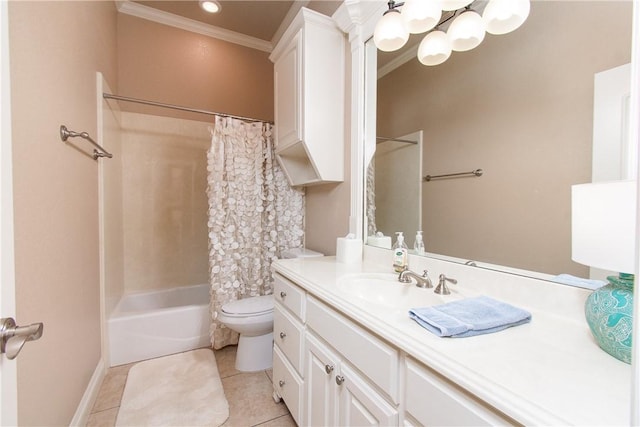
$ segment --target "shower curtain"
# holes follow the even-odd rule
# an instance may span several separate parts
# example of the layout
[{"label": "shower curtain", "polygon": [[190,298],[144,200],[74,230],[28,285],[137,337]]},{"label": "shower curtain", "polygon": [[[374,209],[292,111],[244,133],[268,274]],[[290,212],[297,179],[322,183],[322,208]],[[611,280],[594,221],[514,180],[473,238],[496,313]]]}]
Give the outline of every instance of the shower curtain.
[{"label": "shower curtain", "polygon": [[220,323],[217,318],[222,306],[227,302],[247,297],[272,294],[271,262],[284,250],[303,246],[304,192],[290,187],[286,178],[275,157],[271,128],[271,124],[259,122],[251,123],[232,118],[216,116],[212,137],[211,147],[207,154],[209,217],[208,221],[209,239],[209,274],[211,289],[211,340],[214,350],[238,342],[238,335]]}]

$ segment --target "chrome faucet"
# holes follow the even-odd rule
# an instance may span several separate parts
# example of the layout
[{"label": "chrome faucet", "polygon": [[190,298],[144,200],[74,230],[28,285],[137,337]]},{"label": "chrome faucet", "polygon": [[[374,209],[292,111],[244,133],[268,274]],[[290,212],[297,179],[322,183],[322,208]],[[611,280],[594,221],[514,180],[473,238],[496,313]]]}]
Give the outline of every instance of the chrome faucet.
[{"label": "chrome faucet", "polygon": [[402,272],[400,272],[398,277],[398,281],[404,283],[410,283],[413,277],[416,281],[416,286],[423,288],[432,288],[433,286],[431,279],[428,276],[428,270],[424,270],[422,277],[416,273],[411,271],[406,267]]},{"label": "chrome faucet", "polygon": [[448,278],[445,274],[440,274],[439,279],[439,283],[434,292],[438,294],[447,295],[451,293],[446,284],[447,281],[453,284],[457,284],[457,280],[452,278]]}]

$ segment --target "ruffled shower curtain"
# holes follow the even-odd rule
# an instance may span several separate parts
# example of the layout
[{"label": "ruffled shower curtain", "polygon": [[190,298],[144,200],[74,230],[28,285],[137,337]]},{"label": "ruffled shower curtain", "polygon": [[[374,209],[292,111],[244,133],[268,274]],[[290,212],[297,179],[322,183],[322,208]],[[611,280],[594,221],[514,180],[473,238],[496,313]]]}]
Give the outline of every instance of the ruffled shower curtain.
[{"label": "ruffled shower curtain", "polygon": [[284,250],[303,246],[304,191],[291,188],[275,157],[272,137],[271,124],[259,122],[251,123],[232,118],[216,116],[215,126],[212,132],[212,143],[207,155],[209,216],[209,274],[211,289],[211,311],[212,325],[210,331],[212,345],[215,350],[238,342],[238,335],[220,323],[217,318],[222,306],[227,302],[247,297],[272,294],[271,262]]}]

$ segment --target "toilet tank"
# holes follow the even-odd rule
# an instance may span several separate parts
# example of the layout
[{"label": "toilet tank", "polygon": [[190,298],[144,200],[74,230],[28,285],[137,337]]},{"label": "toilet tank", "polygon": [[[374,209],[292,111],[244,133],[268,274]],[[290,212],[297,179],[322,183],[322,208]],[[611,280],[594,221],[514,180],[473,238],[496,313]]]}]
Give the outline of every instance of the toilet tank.
[{"label": "toilet tank", "polygon": [[318,257],[322,257],[324,254],[309,249],[303,248],[294,248],[292,249],[286,250],[281,253],[281,258],[284,259],[299,258]]}]

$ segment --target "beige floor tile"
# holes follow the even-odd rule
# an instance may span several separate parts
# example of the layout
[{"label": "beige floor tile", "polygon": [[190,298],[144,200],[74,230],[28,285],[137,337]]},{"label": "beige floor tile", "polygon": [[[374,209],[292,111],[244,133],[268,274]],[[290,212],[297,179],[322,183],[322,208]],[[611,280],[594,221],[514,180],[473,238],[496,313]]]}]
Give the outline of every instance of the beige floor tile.
[{"label": "beige floor tile", "polygon": [[106,375],[99,392],[95,403],[92,412],[98,412],[117,407],[119,407],[129,370],[134,364],[125,365],[109,368]]},{"label": "beige floor tile", "polygon": [[255,427],[297,427],[297,425],[291,416],[292,415],[288,414],[283,416],[270,420]]},{"label": "beige floor tile", "polygon": [[241,372],[235,369],[235,364],[236,352],[237,346],[228,346],[218,350],[214,351],[218,369],[221,378],[225,378],[239,373]]},{"label": "beige floor tile", "polygon": [[86,425],[86,427],[111,427],[115,426],[115,424],[119,408],[114,408],[98,412],[95,412],[90,415]]},{"label": "beige floor tile", "polygon": [[225,427],[248,426],[252,426],[269,421],[289,413],[284,403],[275,403],[272,397],[272,385],[264,371],[252,373],[242,373],[221,379],[230,408],[230,417],[224,425]]}]

